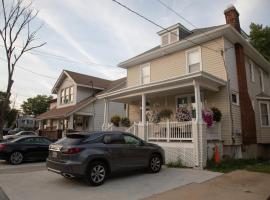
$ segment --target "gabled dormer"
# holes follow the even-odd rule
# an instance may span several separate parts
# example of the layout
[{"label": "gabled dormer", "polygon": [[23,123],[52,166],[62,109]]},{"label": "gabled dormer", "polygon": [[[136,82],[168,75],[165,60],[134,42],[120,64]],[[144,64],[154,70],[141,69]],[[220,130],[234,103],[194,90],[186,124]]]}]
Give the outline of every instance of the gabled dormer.
[{"label": "gabled dormer", "polygon": [[172,44],[179,41],[187,36],[191,33],[188,29],[181,24],[179,23],[176,24],[167,28],[165,29],[167,30],[162,30],[156,33],[160,36],[161,40],[161,46],[165,46],[171,44]]}]

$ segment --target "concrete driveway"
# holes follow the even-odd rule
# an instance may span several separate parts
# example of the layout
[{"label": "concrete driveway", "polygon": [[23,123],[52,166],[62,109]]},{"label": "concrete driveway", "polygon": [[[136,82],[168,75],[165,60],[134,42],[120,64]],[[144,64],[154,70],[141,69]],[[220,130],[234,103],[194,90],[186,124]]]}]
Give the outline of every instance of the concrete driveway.
[{"label": "concrete driveway", "polygon": [[[36,163],[32,165],[30,164],[13,167],[12,165],[9,172],[6,167],[0,167],[0,186],[10,200],[20,200],[24,199],[31,200],[66,199],[64,200],[89,200],[93,199],[103,200],[114,199],[118,200],[139,199],[151,196],[151,195],[163,192],[174,188],[192,183],[200,183],[220,175],[219,173],[189,169],[181,169],[163,168],[161,172],[157,174],[138,173],[134,173],[127,175],[121,175],[108,179],[104,185],[97,187],[86,186],[81,180],[68,180],[56,174],[44,170],[44,164],[40,163]],[[23,170],[18,170],[18,168],[23,168]],[[2,169],[6,172],[1,173]]]}]

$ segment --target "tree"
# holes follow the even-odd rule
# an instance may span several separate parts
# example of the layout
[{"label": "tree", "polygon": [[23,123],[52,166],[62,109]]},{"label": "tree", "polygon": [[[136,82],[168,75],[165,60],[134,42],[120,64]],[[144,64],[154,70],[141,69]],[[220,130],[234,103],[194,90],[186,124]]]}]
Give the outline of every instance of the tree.
[{"label": "tree", "polygon": [[[9,127],[13,126],[16,119],[19,111],[16,109],[10,108],[10,102],[9,100],[8,105],[4,111],[2,112],[5,112],[4,124],[8,125],[6,126]],[[4,102],[2,101],[1,100],[5,95],[5,92],[0,91],[0,107],[1,105]]]},{"label": "tree", "polygon": [[270,61],[270,27],[268,26],[263,27],[263,25],[252,23],[251,22],[250,29],[250,41],[253,46],[269,61]]},{"label": "tree", "polygon": [[[37,29],[31,30],[32,22],[38,14],[38,11],[34,11],[32,7],[32,3],[27,3],[23,0],[12,0],[14,1],[6,0],[1,0],[0,11],[0,38],[4,46],[7,65],[8,71],[8,81],[6,91],[1,99],[0,110],[0,140],[3,136],[3,132],[4,120],[6,116],[6,112],[4,112],[8,106],[11,94],[11,89],[14,82],[13,77],[15,67],[17,63],[25,53],[39,47],[45,45],[45,43],[37,44],[32,44],[36,39],[37,33],[41,27],[40,25]],[[17,46],[18,42],[22,42],[22,47]]]},{"label": "tree", "polygon": [[52,96],[40,95],[35,96],[37,97],[29,98],[25,101],[23,103],[21,106],[23,110],[23,113],[27,115],[32,115],[36,116],[41,114],[45,112],[49,109],[50,103],[51,99],[52,101]]}]

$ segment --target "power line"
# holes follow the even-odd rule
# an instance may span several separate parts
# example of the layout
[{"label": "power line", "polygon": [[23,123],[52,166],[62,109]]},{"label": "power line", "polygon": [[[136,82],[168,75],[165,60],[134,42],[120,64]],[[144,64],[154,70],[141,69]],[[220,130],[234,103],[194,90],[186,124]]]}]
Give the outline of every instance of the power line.
[{"label": "power line", "polygon": [[[140,17],[156,26],[178,37],[179,37],[179,35],[175,33],[160,25],[150,19],[149,19],[136,11],[135,11],[123,4],[115,0],[111,0],[114,2],[118,4],[124,8],[135,14]],[[220,51],[216,50],[206,46],[200,44],[188,39],[184,38],[182,39],[184,40],[194,44],[208,49],[215,52],[220,53]]]},{"label": "power line", "polygon": [[[209,38],[212,39],[208,34],[198,28],[198,27],[188,20],[178,12],[172,8],[162,1],[160,0],[155,0],[159,3],[166,8],[172,12],[180,18],[192,26],[197,29],[197,31],[205,35]],[[214,40],[214,42],[216,42],[221,48],[221,46],[218,42]]]},{"label": "power line", "polygon": [[[90,61],[80,61],[73,59],[72,59],[62,56],[50,53],[42,51],[34,50],[29,51],[25,52],[31,54],[35,55],[44,56],[50,57],[54,59],[63,61],[68,62],[83,64],[91,66],[95,65],[96,66],[112,67],[116,67],[115,66],[103,64],[97,63]],[[22,49],[22,47],[16,46],[17,48]],[[5,47],[2,45],[0,45],[1,47]]]},{"label": "power line", "polygon": [[[39,76],[52,79],[56,80],[58,78],[50,76],[38,73],[28,69],[19,65],[17,65],[15,66],[25,71],[29,72],[38,76]],[[6,62],[8,61],[0,57],[0,59]]]}]

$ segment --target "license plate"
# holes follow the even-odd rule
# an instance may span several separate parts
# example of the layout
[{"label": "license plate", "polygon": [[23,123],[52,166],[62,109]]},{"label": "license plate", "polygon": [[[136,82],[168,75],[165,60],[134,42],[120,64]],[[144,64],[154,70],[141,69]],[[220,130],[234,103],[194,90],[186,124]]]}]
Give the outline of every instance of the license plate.
[{"label": "license plate", "polygon": [[53,158],[57,158],[57,152],[52,152],[52,156]]}]

